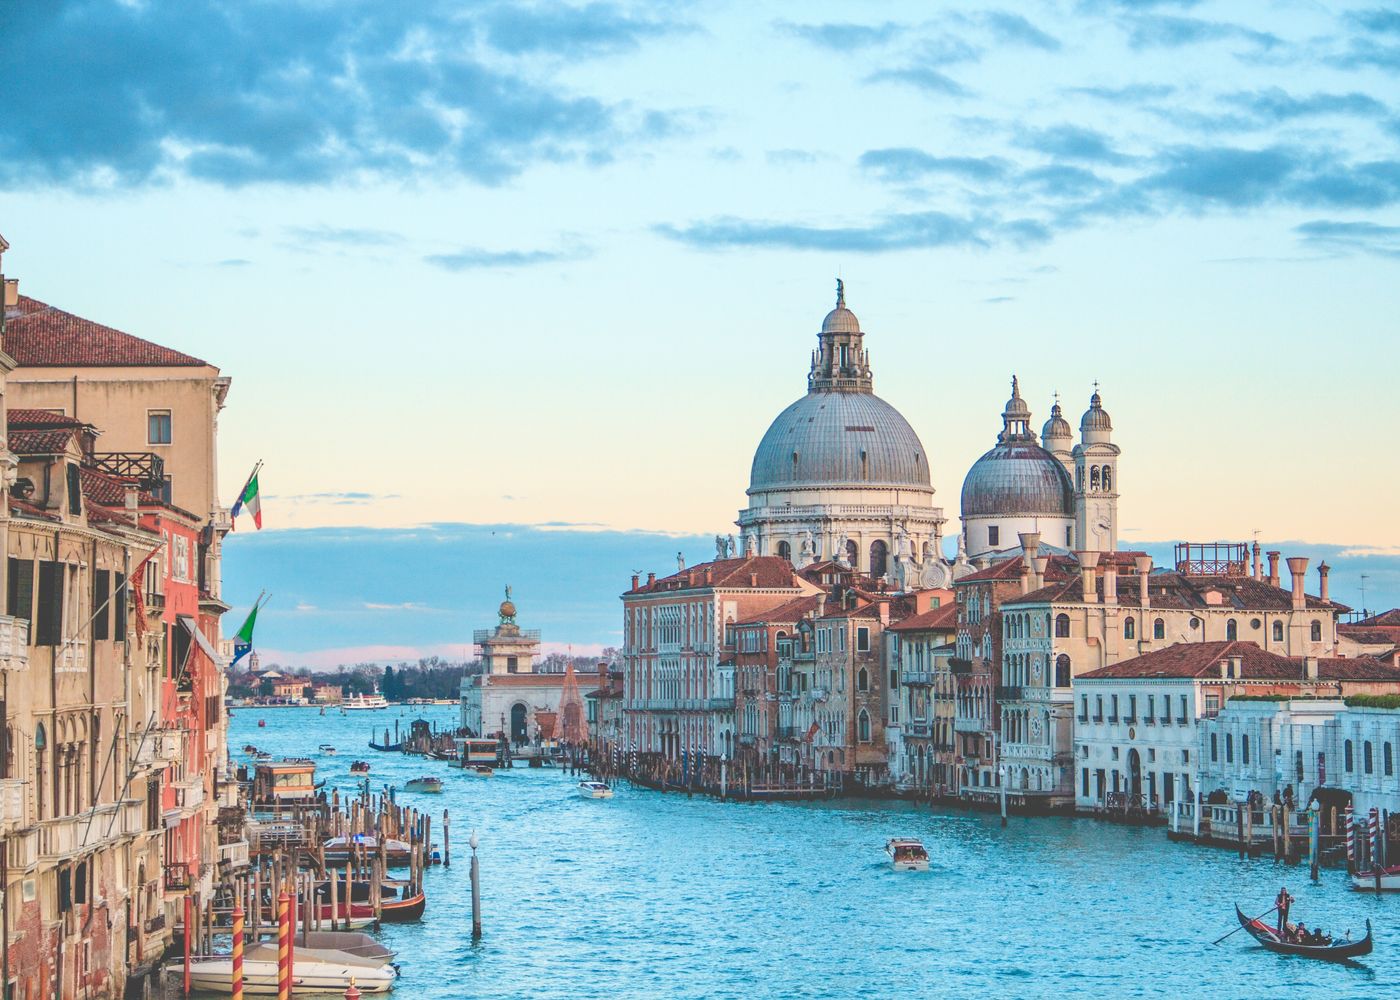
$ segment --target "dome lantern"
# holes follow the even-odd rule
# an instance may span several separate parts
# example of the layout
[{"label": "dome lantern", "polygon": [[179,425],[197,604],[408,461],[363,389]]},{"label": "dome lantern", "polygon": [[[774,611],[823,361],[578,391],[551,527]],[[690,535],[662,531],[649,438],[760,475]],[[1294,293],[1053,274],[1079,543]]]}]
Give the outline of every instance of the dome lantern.
[{"label": "dome lantern", "polygon": [[824,318],[819,336],[819,348],[813,355],[809,379],[809,390],[872,393],[873,386],[868,353],[863,347],[863,334],[856,316],[845,304],[844,282],[838,278],[836,306]]}]

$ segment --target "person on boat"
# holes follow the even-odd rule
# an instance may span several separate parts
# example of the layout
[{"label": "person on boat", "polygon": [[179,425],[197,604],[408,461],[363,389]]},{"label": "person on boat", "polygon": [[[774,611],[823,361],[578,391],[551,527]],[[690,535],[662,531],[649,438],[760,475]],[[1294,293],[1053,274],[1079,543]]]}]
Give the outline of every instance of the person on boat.
[{"label": "person on boat", "polygon": [[1276,899],[1276,907],[1279,915],[1278,930],[1281,937],[1286,937],[1290,929],[1287,918],[1291,904],[1294,900],[1285,887],[1281,887],[1280,891]]}]

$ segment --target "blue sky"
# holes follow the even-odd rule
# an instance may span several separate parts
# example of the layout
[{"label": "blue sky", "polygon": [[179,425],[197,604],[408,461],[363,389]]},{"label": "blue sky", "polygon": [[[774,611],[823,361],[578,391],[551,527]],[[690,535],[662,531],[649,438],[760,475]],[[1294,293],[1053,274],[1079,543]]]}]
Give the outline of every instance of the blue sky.
[{"label": "blue sky", "polygon": [[[27,294],[212,360],[234,379],[219,443],[227,494],[262,457],[269,524],[280,529],[398,529],[426,524],[580,524],[583,549],[610,531],[710,538],[741,506],[751,452],[771,417],[803,390],[807,354],[839,273],[868,336],[878,392],[900,408],[925,441],[939,498],[952,517],[964,471],[993,442],[1009,375],[1016,370],[1039,420],[1058,390],[1074,416],[1098,379],[1122,447],[1124,543],[1183,538],[1297,539],[1390,557],[1400,554],[1395,463],[1377,462],[1378,438],[1400,422],[1393,363],[1400,261],[1400,8],[1371,3],[1073,2],[1007,5],[925,4],[185,2],[80,2],[0,6],[6,126],[0,133],[0,230],[12,244],[5,268]],[[275,638],[284,649],[329,649],[332,633],[299,626]],[[483,608],[461,607],[465,635]]]}]

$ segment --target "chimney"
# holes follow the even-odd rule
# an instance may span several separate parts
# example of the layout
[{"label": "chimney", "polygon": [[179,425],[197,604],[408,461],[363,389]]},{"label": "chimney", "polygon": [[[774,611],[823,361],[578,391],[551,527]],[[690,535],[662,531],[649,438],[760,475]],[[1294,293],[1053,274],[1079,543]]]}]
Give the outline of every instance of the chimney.
[{"label": "chimney", "polygon": [[1276,551],[1270,551],[1266,553],[1268,560],[1269,567],[1267,583],[1271,586],[1276,587],[1280,587],[1279,566],[1280,552]]},{"label": "chimney", "polygon": [[1256,580],[1260,580],[1262,576],[1261,553],[1261,547],[1257,540],[1253,543],[1252,550],[1252,579]]},{"label": "chimney", "polygon": [[1317,657],[1313,656],[1308,656],[1303,659],[1304,675],[1304,680],[1316,682],[1319,678],[1319,662]]},{"label": "chimney", "polygon": [[1306,607],[1305,576],[1309,560],[1305,557],[1290,557],[1287,561],[1292,578],[1292,608],[1300,611]]},{"label": "chimney", "polygon": [[1243,679],[1243,658],[1239,655],[1233,655],[1229,657],[1229,663],[1231,674],[1235,679]]},{"label": "chimney", "polygon": [[647,576],[647,584],[649,588],[654,585],[656,581],[656,576],[654,572],[649,572]]},{"label": "chimney", "polygon": [[758,588],[758,574],[752,571],[749,575],[749,583],[751,588]]},{"label": "chimney", "polygon": [[[1149,580],[1152,569],[1152,557],[1143,555],[1135,557],[1135,567],[1139,577],[1139,601],[1141,609],[1145,612],[1150,608]],[[1143,634],[1146,638],[1146,621],[1143,625]]]},{"label": "chimney", "polygon": [[1097,603],[1098,597],[1096,579],[1096,570],[1101,554],[1096,551],[1081,551],[1076,553],[1080,568],[1084,603]]},{"label": "chimney", "polygon": [[1027,559],[1023,557],[1022,563],[1019,569],[1021,594],[1028,594],[1031,590],[1032,572]]},{"label": "chimney", "polygon": [[638,589],[639,585],[639,574],[634,573],[631,577],[631,589],[634,591]]},{"label": "chimney", "polygon": [[1033,561],[1033,589],[1039,589],[1045,585],[1049,560],[1049,556],[1037,556]]},{"label": "chimney", "polygon": [[824,592],[817,595],[816,600],[816,617],[824,617],[827,598],[827,596]]},{"label": "chimney", "polygon": [[1320,597],[1323,601],[1330,601],[1329,592],[1329,580],[1330,566],[1323,561],[1318,566]]},{"label": "chimney", "polygon": [[1035,561],[1038,551],[1040,536],[1038,532],[1023,532],[1018,535],[1023,550],[1022,569],[1022,593],[1027,593],[1031,590],[1038,589],[1041,584],[1036,581],[1034,570]]},{"label": "chimney", "polygon": [[139,507],[139,485],[132,483],[126,483],[124,486],[124,508],[130,514],[135,514]]},{"label": "chimney", "polygon": [[682,572],[686,569],[685,560],[683,553],[678,551],[676,556],[678,568],[678,572]]},{"label": "chimney", "polygon": [[882,626],[888,626],[890,619],[890,601],[887,599],[882,599],[877,602],[879,620]]},{"label": "chimney", "polygon": [[1103,567],[1104,581],[1104,590],[1103,599],[1105,604],[1112,605],[1117,605],[1118,601],[1117,592],[1117,565],[1110,563]]},{"label": "chimney", "polygon": [[713,583],[713,565],[706,565],[704,573],[704,581],[707,586]]}]

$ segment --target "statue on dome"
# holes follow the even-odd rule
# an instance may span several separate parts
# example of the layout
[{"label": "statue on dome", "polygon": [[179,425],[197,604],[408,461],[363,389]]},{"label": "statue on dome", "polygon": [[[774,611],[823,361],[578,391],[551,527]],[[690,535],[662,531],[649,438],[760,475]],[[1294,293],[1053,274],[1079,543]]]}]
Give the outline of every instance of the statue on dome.
[{"label": "statue on dome", "polygon": [[743,554],[744,558],[753,558],[756,554],[756,542],[753,534],[745,534],[744,539],[744,549]]},{"label": "statue on dome", "polygon": [[738,551],[738,547],[735,537],[732,533],[727,536],[725,543],[725,558],[734,558]]},{"label": "statue on dome", "polygon": [[838,566],[847,569],[851,568],[849,553],[849,549],[850,543],[849,536],[843,533],[838,539],[837,545],[834,554],[834,559]]},{"label": "statue on dome", "polygon": [[715,559],[720,560],[727,558],[726,541],[723,536],[717,534],[714,538],[716,550]]},{"label": "statue on dome", "polygon": [[813,532],[809,529],[804,529],[800,549],[800,566],[808,565],[815,560],[815,546]]}]

